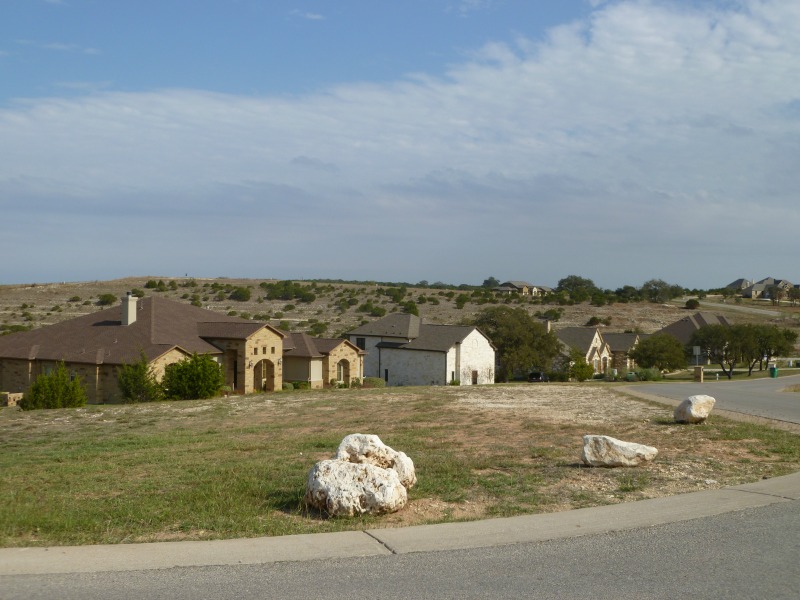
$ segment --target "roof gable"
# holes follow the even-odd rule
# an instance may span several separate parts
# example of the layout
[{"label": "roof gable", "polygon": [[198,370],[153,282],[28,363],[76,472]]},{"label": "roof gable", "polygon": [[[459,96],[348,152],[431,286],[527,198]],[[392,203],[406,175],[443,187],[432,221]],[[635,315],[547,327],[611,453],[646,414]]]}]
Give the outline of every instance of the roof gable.
[{"label": "roof gable", "polygon": [[348,335],[400,338],[408,340],[414,339],[420,335],[420,325],[421,321],[419,317],[415,315],[403,313],[395,313],[381,319],[368,323],[348,332]]}]

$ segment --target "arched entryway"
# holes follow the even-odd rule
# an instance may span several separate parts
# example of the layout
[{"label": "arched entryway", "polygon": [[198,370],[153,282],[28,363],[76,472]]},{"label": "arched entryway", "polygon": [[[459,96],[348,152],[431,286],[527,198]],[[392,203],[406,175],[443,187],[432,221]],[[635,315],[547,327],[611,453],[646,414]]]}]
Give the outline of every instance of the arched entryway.
[{"label": "arched entryway", "polygon": [[263,391],[275,391],[275,365],[270,359],[262,359],[254,366],[254,389],[256,392]]},{"label": "arched entryway", "polygon": [[342,358],[337,364],[337,381],[345,383],[348,385],[350,384],[350,364],[348,360]]}]

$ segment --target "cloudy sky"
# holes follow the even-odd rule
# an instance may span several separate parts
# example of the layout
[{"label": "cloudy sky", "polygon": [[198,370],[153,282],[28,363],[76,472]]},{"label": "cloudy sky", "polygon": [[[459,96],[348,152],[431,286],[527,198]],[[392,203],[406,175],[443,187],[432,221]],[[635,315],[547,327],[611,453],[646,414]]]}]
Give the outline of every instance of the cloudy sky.
[{"label": "cloudy sky", "polygon": [[141,0],[133,3],[92,0],[3,0],[0,4],[0,283],[94,280],[125,276],[320,278],[479,284],[489,276],[551,286],[567,275],[580,275],[610,289],[658,278],[689,287],[717,288],[739,277],[800,279],[800,3],[795,0],[336,0]]}]

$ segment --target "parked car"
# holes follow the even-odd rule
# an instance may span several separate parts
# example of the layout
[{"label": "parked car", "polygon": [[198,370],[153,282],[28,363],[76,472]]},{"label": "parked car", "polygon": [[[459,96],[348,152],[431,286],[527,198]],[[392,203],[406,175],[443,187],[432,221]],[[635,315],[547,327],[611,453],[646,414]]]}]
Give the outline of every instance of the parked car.
[{"label": "parked car", "polygon": [[528,382],[545,382],[549,381],[548,376],[544,372],[540,371],[534,371],[529,374],[528,378]]}]

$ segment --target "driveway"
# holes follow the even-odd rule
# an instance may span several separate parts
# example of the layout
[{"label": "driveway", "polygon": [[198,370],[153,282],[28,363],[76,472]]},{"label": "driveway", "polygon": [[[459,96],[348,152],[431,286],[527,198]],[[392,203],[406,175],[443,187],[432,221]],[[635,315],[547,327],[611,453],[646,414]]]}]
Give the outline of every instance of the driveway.
[{"label": "driveway", "polygon": [[782,391],[791,386],[800,384],[800,375],[792,375],[742,381],[714,380],[701,383],[672,383],[644,384],[622,388],[626,392],[658,399],[658,397],[681,401],[692,395],[705,394],[716,398],[716,409],[755,416],[800,425],[800,393]]}]

